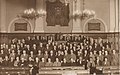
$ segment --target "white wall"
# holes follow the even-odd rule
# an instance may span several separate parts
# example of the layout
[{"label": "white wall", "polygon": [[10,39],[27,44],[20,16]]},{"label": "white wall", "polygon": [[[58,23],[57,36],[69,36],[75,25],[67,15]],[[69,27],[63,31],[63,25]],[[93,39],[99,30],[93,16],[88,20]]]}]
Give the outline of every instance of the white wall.
[{"label": "white wall", "polygon": [[[0,7],[0,32],[1,30],[1,6]],[[0,5],[1,5],[1,1],[0,0]]]},{"label": "white wall", "polygon": [[[105,23],[108,30],[108,32],[113,32],[116,24],[116,26],[117,26],[115,30],[116,31],[118,31],[118,10],[115,11],[116,7],[117,7],[119,6],[114,4],[116,4],[118,0],[85,0],[85,8],[94,10],[96,12],[97,18],[98,18],[102,19]],[[35,5],[35,1],[33,0],[0,0],[0,30],[3,32],[7,32],[10,22],[15,18],[16,18],[16,15],[20,13],[27,8],[34,7]],[[53,27],[49,27],[46,25],[46,21],[45,18],[46,17],[37,19],[36,24],[35,32],[53,32],[57,31],[66,32],[82,32],[84,26],[83,26],[86,20],[85,20],[82,24],[80,20],[74,21],[70,21],[70,25],[67,27],[58,27],[60,26]],[[41,9],[41,8],[45,9],[45,3],[41,4],[46,0],[36,0],[37,4],[36,2],[36,7],[37,9]],[[83,0],[76,0],[78,1],[77,5],[77,9],[80,10],[82,9],[82,3],[81,1]],[[73,0],[69,0],[71,4],[70,6],[71,10],[70,8],[71,13],[71,15],[74,10],[74,7]],[[32,24],[34,28],[34,21],[30,21]]]},{"label": "white wall", "polygon": [[[34,23],[36,23],[35,30],[36,33],[40,32],[44,32],[44,17],[41,17],[35,20],[37,21]],[[45,0],[36,0],[36,8],[37,10],[44,9],[44,4],[43,4]]]},{"label": "white wall", "polygon": [[119,33],[120,31],[120,0],[119,1],[119,9],[118,7],[119,13],[118,12],[119,15]]},{"label": "white wall", "polygon": [[1,22],[0,20],[0,26],[1,30],[0,28],[1,32],[6,32],[6,25],[5,27],[6,23],[6,0],[0,0],[0,13],[1,11],[0,16],[1,20],[0,18]]},{"label": "white wall", "polygon": [[[9,27],[8,29],[10,23],[16,18],[18,14],[22,13],[25,9],[33,7],[34,9],[35,5],[35,0],[0,0],[0,14],[1,12],[0,19],[1,17],[0,21],[1,19],[0,24],[1,32],[8,32],[8,31]],[[33,24],[31,25],[34,25],[34,21],[29,21]]]}]

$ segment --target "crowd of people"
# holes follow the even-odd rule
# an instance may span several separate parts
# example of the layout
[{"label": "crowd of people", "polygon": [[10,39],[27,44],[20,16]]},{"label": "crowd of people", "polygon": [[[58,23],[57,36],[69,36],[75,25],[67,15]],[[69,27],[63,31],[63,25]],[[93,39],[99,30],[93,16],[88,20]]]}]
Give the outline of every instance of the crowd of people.
[{"label": "crowd of people", "polygon": [[56,40],[52,39],[52,37],[46,40],[43,36],[43,39],[40,39],[39,36],[32,36],[34,37],[28,36],[21,39],[17,38],[13,38],[9,44],[3,43],[1,43],[0,54],[0,67],[28,67],[37,66],[42,67],[59,66],[82,66],[86,68],[84,69],[89,69],[90,67],[103,66],[117,66],[118,64],[118,55],[117,50],[113,49],[112,50],[112,46],[111,42],[109,42],[107,38],[105,42],[103,42],[103,39],[99,37],[97,40],[94,39],[90,37],[80,35],[72,39],[68,38],[67,37],[66,41],[60,41],[60,39],[65,39],[58,36],[59,40]]}]

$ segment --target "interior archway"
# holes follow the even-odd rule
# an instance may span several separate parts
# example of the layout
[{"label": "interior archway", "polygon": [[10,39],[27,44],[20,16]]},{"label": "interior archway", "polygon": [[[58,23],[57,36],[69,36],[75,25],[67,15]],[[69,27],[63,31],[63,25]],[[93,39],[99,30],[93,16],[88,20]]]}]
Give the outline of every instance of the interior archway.
[{"label": "interior archway", "polygon": [[[8,33],[27,33],[28,32],[29,33],[33,31],[33,29],[32,25],[27,19],[21,18],[16,18],[14,19],[10,22],[10,23],[8,27]],[[26,23],[26,28],[28,29],[24,30],[15,30],[15,23],[22,24],[22,23]]]},{"label": "interior archway", "polygon": [[[98,18],[91,18],[87,20],[84,24],[83,28],[83,32],[95,32],[93,31],[100,32],[107,32],[108,28],[107,30],[107,25],[106,24],[102,19]],[[97,28],[98,27],[100,28]]]}]

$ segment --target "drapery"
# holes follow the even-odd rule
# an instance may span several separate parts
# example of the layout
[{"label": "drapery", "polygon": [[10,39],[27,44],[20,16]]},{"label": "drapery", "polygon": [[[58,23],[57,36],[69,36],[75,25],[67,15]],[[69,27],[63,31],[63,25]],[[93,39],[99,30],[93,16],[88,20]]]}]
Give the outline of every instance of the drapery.
[{"label": "drapery", "polygon": [[52,26],[59,25],[64,26],[68,26],[69,20],[69,4],[65,5],[67,4],[61,2],[58,0],[57,0],[54,2],[46,1],[46,5],[47,17],[46,18],[47,26]]}]

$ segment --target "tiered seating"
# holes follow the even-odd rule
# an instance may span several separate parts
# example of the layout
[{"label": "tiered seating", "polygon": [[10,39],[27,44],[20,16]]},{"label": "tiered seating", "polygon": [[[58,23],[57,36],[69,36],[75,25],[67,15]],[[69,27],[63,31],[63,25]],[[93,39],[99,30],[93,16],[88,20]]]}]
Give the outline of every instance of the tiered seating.
[{"label": "tiered seating", "polygon": [[[73,66],[77,66],[82,67],[87,70],[92,68],[95,69],[97,65],[98,66],[118,66],[118,55],[117,50],[114,49],[111,41],[110,43],[108,39],[103,39],[100,37],[99,37],[96,39],[95,39],[91,37],[80,35],[71,35],[55,34],[53,37],[52,35],[46,36],[42,36],[38,35],[21,37],[15,37],[11,39],[9,43],[1,43],[0,56],[0,67],[30,67],[37,66],[41,69],[43,67],[58,67]],[[60,69],[59,67],[58,70]]]}]

